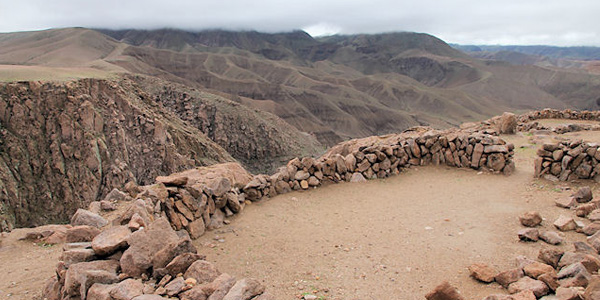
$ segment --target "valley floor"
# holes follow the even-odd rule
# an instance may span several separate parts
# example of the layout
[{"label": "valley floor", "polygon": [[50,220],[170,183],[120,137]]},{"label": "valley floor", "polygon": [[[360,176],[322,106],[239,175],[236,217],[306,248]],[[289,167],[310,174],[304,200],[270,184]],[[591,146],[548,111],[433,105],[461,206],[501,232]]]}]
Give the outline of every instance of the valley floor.
[{"label": "valley floor", "polygon": [[[497,284],[483,285],[470,278],[467,268],[472,263],[487,263],[502,271],[515,266],[515,256],[521,255],[536,258],[540,247],[555,247],[544,244],[519,242],[516,232],[521,228],[517,217],[525,211],[538,210],[544,218],[543,227],[550,230],[553,222],[563,211],[554,205],[554,199],[569,195],[578,184],[554,183],[533,178],[533,159],[538,146],[531,143],[535,138],[540,144],[542,137],[519,135],[503,137],[516,145],[515,162],[518,170],[510,177],[469,170],[440,167],[416,167],[388,179],[370,181],[366,183],[329,185],[309,192],[294,192],[250,205],[227,226],[206,234],[195,242],[199,249],[224,272],[240,277],[247,276],[260,279],[278,299],[297,299],[305,293],[321,296],[325,299],[420,299],[435,286],[445,280],[456,286],[469,299],[480,299],[487,295],[506,292]],[[51,276],[61,251],[62,245],[46,246],[18,240],[28,229],[19,229],[2,238],[0,249],[0,299],[31,299],[40,294],[46,279]],[[562,135],[571,138],[582,138],[589,141],[600,141],[600,132],[579,132]],[[585,239],[581,234],[566,233],[570,241]],[[597,193],[598,184],[586,182]],[[568,242],[562,248],[572,248]]]}]

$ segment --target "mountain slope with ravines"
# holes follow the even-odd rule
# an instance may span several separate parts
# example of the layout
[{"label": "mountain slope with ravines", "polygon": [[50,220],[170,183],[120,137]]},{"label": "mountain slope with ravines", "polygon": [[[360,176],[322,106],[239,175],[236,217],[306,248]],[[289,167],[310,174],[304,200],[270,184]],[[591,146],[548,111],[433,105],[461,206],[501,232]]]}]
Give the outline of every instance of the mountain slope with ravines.
[{"label": "mountain slope with ravines", "polygon": [[546,107],[591,109],[596,108],[596,96],[600,89],[600,77],[589,73],[527,65],[517,66],[473,58],[430,35],[406,32],[368,35],[335,36],[316,39],[301,31],[273,34],[254,32],[209,31],[191,32],[171,29],[155,30],[122,30],[118,31],[70,28],[36,32],[0,34],[0,64],[53,67],[90,68],[104,72],[101,76],[122,72],[149,75],[219,94],[250,107],[273,113],[300,131],[312,134],[322,143],[329,146],[349,138],[396,132],[417,125],[430,125],[440,128],[455,126],[464,121],[480,120],[505,111],[521,111]]},{"label": "mountain slope with ravines", "polygon": [[126,30],[116,31],[67,28],[42,31],[0,34],[0,82],[0,101],[2,177],[0,181],[1,213],[5,225],[30,226],[52,221],[61,222],[76,209],[103,197],[113,187],[131,180],[143,185],[158,176],[194,166],[237,160],[252,172],[268,173],[293,157],[318,156],[328,147],[347,139],[398,132],[417,125],[445,128],[456,126],[463,122],[483,120],[506,111],[522,111],[546,107],[561,108],[595,109],[600,88],[600,77],[587,71],[503,63],[499,61],[476,59],[427,34],[402,32],[370,35],[335,36],[316,39],[301,31],[273,34],[255,32],[156,30]]}]

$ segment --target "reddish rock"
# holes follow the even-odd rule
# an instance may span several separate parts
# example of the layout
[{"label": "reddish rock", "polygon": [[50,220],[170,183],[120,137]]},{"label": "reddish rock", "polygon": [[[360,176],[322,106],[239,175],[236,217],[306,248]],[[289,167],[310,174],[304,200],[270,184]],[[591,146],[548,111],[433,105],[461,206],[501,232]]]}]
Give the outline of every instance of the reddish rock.
[{"label": "reddish rock", "polygon": [[152,267],[152,258],[154,254],[164,247],[164,245],[178,240],[179,238],[166,219],[161,218],[151,223],[147,228],[132,233],[128,241],[130,246],[123,254],[120,261],[122,272],[134,277],[138,277]]},{"label": "reddish rock", "polygon": [[530,242],[534,242],[538,241],[539,237],[539,233],[538,229],[532,228],[526,228],[518,231],[518,236],[521,241]]},{"label": "reddish rock", "polygon": [[115,286],[110,292],[110,296],[115,300],[129,300],[143,294],[143,290],[144,286],[140,280],[129,278],[122,281]]},{"label": "reddish rock", "polygon": [[154,254],[152,260],[152,264],[154,268],[163,268],[177,256],[181,254],[188,253],[197,253],[196,247],[192,244],[191,240],[183,238],[172,242],[167,244]]},{"label": "reddish rock", "polygon": [[299,170],[295,175],[294,179],[298,181],[300,181],[308,179],[310,176],[311,175],[307,172],[303,170]]},{"label": "reddish rock", "polygon": [[127,224],[127,226],[130,230],[135,231],[139,230],[140,228],[145,227],[147,226],[146,222],[138,213],[134,213],[131,218]]},{"label": "reddish rock", "polygon": [[587,203],[577,206],[576,211],[576,215],[579,217],[587,217],[590,213],[598,208],[597,203],[595,202],[591,203]]},{"label": "reddish rock", "polygon": [[60,300],[60,291],[61,285],[56,277],[56,274],[46,281],[42,294],[43,299],[50,300]]},{"label": "reddish rock", "polygon": [[571,196],[570,197],[566,197],[555,200],[556,207],[557,206],[563,208],[571,208],[576,206],[577,204],[577,202],[575,198]]},{"label": "reddish rock", "polygon": [[559,271],[557,275],[558,279],[563,279],[569,277],[574,277],[579,274],[581,274],[585,276],[586,277],[591,277],[591,275],[586,268],[581,262],[578,262],[564,267]]},{"label": "reddish rock", "polygon": [[495,280],[501,285],[506,288],[508,288],[509,284],[510,284],[517,281],[524,276],[522,269],[518,268],[514,269],[513,269],[502,272],[496,275]]},{"label": "reddish rock", "polygon": [[160,176],[156,177],[156,181],[165,185],[166,186],[184,186],[186,185],[188,181],[188,177],[180,174],[172,174],[168,176]]},{"label": "reddish rock", "polygon": [[102,211],[112,211],[116,210],[116,206],[114,202],[106,200],[102,200],[101,202],[100,200],[100,207]]},{"label": "reddish rock", "polygon": [[203,235],[205,233],[206,227],[203,218],[199,218],[195,220],[191,222],[190,222],[186,228],[190,235],[191,240],[192,239],[196,239]]},{"label": "reddish rock", "polygon": [[556,297],[560,300],[583,300],[583,294],[584,290],[580,288],[570,287],[571,288],[558,287],[556,291]]},{"label": "reddish rock", "polygon": [[184,280],[183,277],[176,277],[176,278],[172,280],[167,284],[165,286],[166,293],[169,297],[173,297],[177,295],[181,292],[182,292],[186,285]]},{"label": "reddish rock", "polygon": [[580,188],[573,196],[576,200],[577,202],[582,203],[588,202],[592,200],[593,197],[592,192],[589,186],[587,186]]},{"label": "reddish rock", "polygon": [[545,242],[552,245],[558,245],[562,243],[564,239],[564,238],[557,233],[558,232],[550,231],[545,231],[541,233],[540,232],[539,238]]},{"label": "reddish rock", "polygon": [[590,281],[584,292],[584,299],[587,300],[600,300],[600,277],[596,276],[594,276]]},{"label": "reddish rock", "polygon": [[177,256],[171,261],[167,264],[165,268],[170,276],[175,276],[180,273],[184,274],[191,264],[198,260],[204,259],[206,257],[204,256],[193,253],[189,253],[184,253]]},{"label": "reddish rock", "polygon": [[[113,189],[106,195],[103,201],[106,202],[111,203],[111,204],[116,201],[123,201],[129,198],[129,196],[125,193],[115,188],[114,189]],[[103,210],[107,210],[105,209],[103,208]],[[110,210],[112,209],[107,209]]]},{"label": "reddish rock", "polygon": [[559,217],[553,224],[556,228],[562,231],[568,231],[575,230],[577,226],[573,218],[562,215],[559,216]]},{"label": "reddish rock", "polygon": [[93,249],[84,249],[80,248],[78,249],[72,249],[64,251],[63,252],[58,260],[65,262],[64,263],[68,266],[72,264],[83,262],[91,261],[97,258],[95,253]]},{"label": "reddish rock", "polygon": [[312,177],[309,177],[308,181],[308,185],[312,187],[318,186],[320,183],[318,179],[314,176],[310,176]]},{"label": "reddish rock", "polygon": [[82,225],[86,225],[95,227],[100,228],[108,224],[108,221],[99,215],[84,209],[78,209],[71,219],[71,225],[75,226]]},{"label": "reddish rock", "polygon": [[362,174],[357,172],[357,173],[352,174],[352,176],[350,180],[350,182],[356,183],[359,182],[365,182],[367,181]]},{"label": "reddish rock", "polygon": [[521,277],[518,281],[511,283],[508,287],[508,292],[513,294],[528,290],[532,291],[537,298],[539,298],[547,294],[548,294],[549,290],[548,286],[544,282],[527,277]]},{"label": "reddish rock", "polygon": [[[134,298],[131,300],[170,300],[167,298],[165,298],[159,295],[147,294],[143,294],[145,295],[141,295]],[[195,298],[190,298],[190,300],[194,299]],[[202,298],[197,298],[200,299]]]},{"label": "reddish rock", "polygon": [[495,277],[498,273],[495,269],[485,264],[474,264],[470,266],[469,265],[470,276],[477,280],[487,283],[493,282]]},{"label": "reddish rock", "polygon": [[600,222],[592,222],[582,228],[582,233],[583,233],[589,236],[593,235],[597,232],[600,231]]},{"label": "reddish rock", "polygon": [[111,284],[119,281],[116,273],[119,266],[119,262],[112,260],[98,260],[94,261],[78,263],[69,266],[65,274],[64,286],[63,288],[66,295],[73,297],[80,297],[85,298],[86,292],[94,283]]},{"label": "reddish rock", "polygon": [[109,255],[120,249],[124,248],[128,246],[128,239],[132,233],[127,226],[115,226],[105,230],[96,236],[92,241],[92,247],[97,255],[104,256]]},{"label": "reddish rock", "polygon": [[555,291],[559,286],[558,278],[557,277],[556,272],[550,272],[552,273],[547,273],[540,275],[537,279],[545,283],[550,289],[550,290]]},{"label": "reddish rock", "polygon": [[71,228],[66,230],[65,239],[66,243],[86,242],[90,242],[96,236],[101,232],[98,228],[86,225],[81,225],[79,226],[75,226]]},{"label": "reddish rock", "polygon": [[538,262],[534,262],[524,267],[523,270],[526,275],[536,279],[542,274],[555,272],[554,268],[550,265]]},{"label": "reddish rock", "polygon": [[561,258],[564,253],[563,251],[556,249],[540,249],[538,257],[541,261],[556,268],[558,265]]},{"label": "reddish rock", "polygon": [[87,300],[113,300],[113,299],[110,295],[110,291],[117,285],[115,284],[106,284],[94,283],[90,288],[87,293]]},{"label": "reddish rock", "polygon": [[223,300],[247,300],[251,299],[256,296],[261,294],[264,292],[265,288],[260,282],[254,279],[250,278],[245,278],[236,282],[226,295],[223,298]]},{"label": "reddish rock", "polygon": [[523,226],[531,227],[535,227],[541,224],[542,220],[541,216],[538,212],[534,211],[524,213],[521,217],[520,215],[519,219],[520,221]]},{"label": "reddish rock", "polygon": [[308,180],[301,180],[300,183],[301,188],[305,190],[308,189],[309,185],[307,181]]},{"label": "reddish rock", "polygon": [[465,300],[455,287],[452,286],[446,281],[436,287],[431,291],[424,296],[428,300]]},{"label": "reddish rock", "polygon": [[196,279],[197,283],[200,284],[211,282],[217,278],[221,274],[218,270],[212,263],[202,260],[198,260],[191,264],[185,273],[184,276],[185,279],[192,278]]}]

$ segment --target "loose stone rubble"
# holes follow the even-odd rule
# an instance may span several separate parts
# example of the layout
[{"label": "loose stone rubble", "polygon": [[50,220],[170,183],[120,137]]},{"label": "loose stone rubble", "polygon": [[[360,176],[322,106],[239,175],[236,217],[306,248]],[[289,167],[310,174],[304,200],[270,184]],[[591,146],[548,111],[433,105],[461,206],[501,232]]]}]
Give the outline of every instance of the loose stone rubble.
[{"label": "loose stone rubble", "polygon": [[[564,239],[558,232],[546,231],[539,233],[539,239],[545,241],[549,246],[541,248],[536,260],[525,257],[517,257],[517,267],[499,272],[489,266],[480,263],[474,264],[468,267],[472,278],[487,284],[494,281],[506,289],[509,294],[496,294],[488,296],[483,300],[492,300],[505,299],[509,300],[522,299],[531,299],[584,300],[600,299],[600,276],[598,272],[600,268],[600,241],[599,224],[594,221],[584,226],[580,226],[569,214],[564,213],[552,224],[561,231],[574,230],[588,236],[587,242],[573,242],[573,251],[564,251],[552,246],[563,243]],[[527,212],[519,218],[525,228],[519,231],[518,236],[523,241],[533,242],[538,241],[534,237],[538,230],[530,226],[541,222],[543,218],[536,212]],[[569,205],[558,205],[574,213],[578,208],[598,203],[593,197],[591,189],[587,186],[581,188],[571,196],[573,202]]]},{"label": "loose stone rubble", "polygon": [[[238,280],[230,275],[221,272],[211,263],[204,260],[204,256],[198,254],[188,235],[175,231],[169,221],[164,216],[153,220],[152,207],[143,207],[150,219],[144,225],[133,229],[128,226],[113,222],[113,226],[108,226],[100,233],[78,242],[64,244],[63,251],[56,269],[56,275],[49,279],[43,291],[43,298],[49,300],[83,299],[94,300],[144,300],[179,299],[183,300],[214,299],[244,300],[253,299],[274,299],[256,279],[244,278]],[[117,222],[122,217],[116,217]]]}]

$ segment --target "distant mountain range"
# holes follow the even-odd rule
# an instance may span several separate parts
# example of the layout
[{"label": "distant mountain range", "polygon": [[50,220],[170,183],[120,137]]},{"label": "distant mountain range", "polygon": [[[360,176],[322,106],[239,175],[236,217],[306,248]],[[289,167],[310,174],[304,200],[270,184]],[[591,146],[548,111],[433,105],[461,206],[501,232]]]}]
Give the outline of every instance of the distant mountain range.
[{"label": "distant mountain range", "polygon": [[[214,93],[250,107],[273,113],[300,131],[310,133],[325,145],[331,145],[345,139],[400,131],[414,125],[430,125],[436,127],[455,126],[464,121],[480,120],[505,111],[521,111],[545,107],[564,108],[597,109],[596,101],[600,94],[600,79],[586,63],[570,60],[566,69],[556,62],[542,63],[555,58],[507,51],[470,51],[466,53],[431,35],[407,32],[365,35],[343,35],[315,38],[302,31],[272,34],[249,31],[236,32],[219,30],[192,32],[172,29],[152,30],[94,30],[82,28],[69,28],[34,32],[0,34],[0,64],[56,68],[70,68],[103,73],[97,76],[124,73],[152,76]],[[474,46],[459,46],[460,49],[485,50]],[[514,47],[514,49],[538,49],[536,53],[544,53],[542,48]]]},{"label": "distant mountain range", "polygon": [[504,46],[498,45],[469,45],[449,44],[454,48],[468,53],[485,52],[515,52],[529,55],[542,56],[554,59],[590,60],[600,60],[600,47],[591,47],[587,46],[573,47],[565,47],[536,45],[528,46],[508,45]]}]

